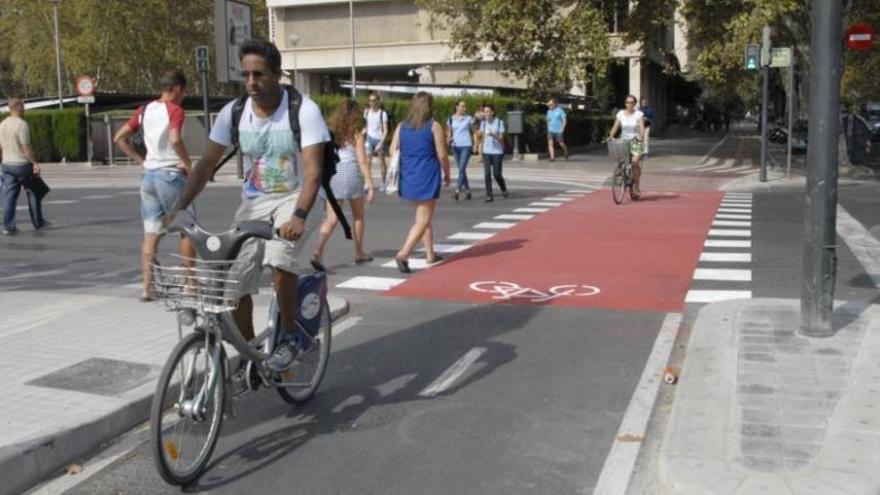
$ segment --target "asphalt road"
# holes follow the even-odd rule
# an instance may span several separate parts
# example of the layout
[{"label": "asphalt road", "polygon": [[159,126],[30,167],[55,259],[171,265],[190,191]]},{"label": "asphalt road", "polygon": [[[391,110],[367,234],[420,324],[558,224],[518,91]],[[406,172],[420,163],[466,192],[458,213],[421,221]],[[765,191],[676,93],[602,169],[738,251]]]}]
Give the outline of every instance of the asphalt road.
[{"label": "asphalt road", "polygon": [[[333,289],[349,300],[355,324],[335,338],[329,371],[316,397],[302,408],[290,408],[268,389],[239,401],[236,418],[226,422],[209,471],[188,491],[306,493],[591,493],[666,313],[452,302],[427,299],[383,297],[372,291]],[[55,223],[50,230],[4,239],[0,291],[22,288],[102,291],[137,282],[136,258],[141,234],[134,188],[95,188],[56,189],[51,200],[76,202],[47,206],[47,217]],[[803,223],[803,199],[799,189],[754,193],[751,291],[755,297],[799,297]],[[434,225],[437,240],[562,190],[601,187],[605,165],[572,170],[570,166],[550,170],[547,177],[512,179],[513,198],[484,205],[481,193],[470,202],[442,199]],[[333,286],[356,275],[397,277],[397,272],[380,265],[393,256],[411,222],[411,209],[393,199],[382,197],[368,208],[366,247],[378,260],[367,267],[353,264],[354,249],[337,234],[324,255]],[[157,476],[147,445],[141,444],[72,489],[70,493],[177,493]],[[237,188],[226,186],[209,188],[198,203],[199,217],[208,228],[223,229],[237,204]],[[847,247],[839,247],[838,299],[871,300],[875,291]],[[840,188],[841,204],[868,229],[880,223],[874,182]],[[425,394],[429,386],[458,360],[475,351],[480,358],[448,388],[435,395]],[[697,158],[715,143],[706,139],[688,150]],[[690,304],[684,308],[685,327],[700,305]],[[524,266],[524,270],[541,270],[541,263]]]}]

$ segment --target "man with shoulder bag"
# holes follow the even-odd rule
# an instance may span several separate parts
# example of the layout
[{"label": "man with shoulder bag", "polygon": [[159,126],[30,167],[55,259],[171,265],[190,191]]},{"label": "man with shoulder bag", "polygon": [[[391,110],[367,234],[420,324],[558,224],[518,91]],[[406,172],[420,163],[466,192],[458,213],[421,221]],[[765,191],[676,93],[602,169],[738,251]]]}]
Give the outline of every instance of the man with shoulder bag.
[{"label": "man with shoulder bag", "polygon": [[35,230],[45,226],[41,205],[42,199],[48,192],[48,188],[40,177],[41,170],[30,143],[30,127],[23,118],[25,109],[21,99],[10,99],[8,103],[10,115],[0,123],[0,145],[2,177],[3,205],[4,210],[3,227],[3,235],[15,235],[18,231],[15,220],[16,203],[22,187],[26,188],[30,218]]}]

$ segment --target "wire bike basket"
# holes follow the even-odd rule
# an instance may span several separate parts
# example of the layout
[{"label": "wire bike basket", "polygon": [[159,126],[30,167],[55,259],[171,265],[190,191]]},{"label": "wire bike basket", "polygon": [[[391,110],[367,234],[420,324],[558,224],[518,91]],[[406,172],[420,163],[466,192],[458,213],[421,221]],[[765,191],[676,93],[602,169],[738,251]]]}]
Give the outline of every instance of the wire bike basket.
[{"label": "wire bike basket", "polygon": [[629,145],[627,141],[617,140],[611,141],[610,139],[607,143],[609,157],[616,162],[628,162],[630,158]]},{"label": "wire bike basket", "polygon": [[252,260],[239,260],[209,261],[173,255],[180,264],[166,266],[154,261],[151,265],[153,290],[156,297],[163,300],[168,309],[191,309],[207,313],[223,313],[237,308],[242,291],[242,285],[240,280],[253,264]]}]

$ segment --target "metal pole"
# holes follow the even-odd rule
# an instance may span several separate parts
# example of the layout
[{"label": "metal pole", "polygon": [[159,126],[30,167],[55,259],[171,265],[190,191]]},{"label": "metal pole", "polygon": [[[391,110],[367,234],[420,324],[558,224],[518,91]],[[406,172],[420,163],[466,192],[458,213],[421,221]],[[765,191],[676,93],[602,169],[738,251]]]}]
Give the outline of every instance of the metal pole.
[{"label": "metal pole", "polygon": [[85,112],[86,134],[86,141],[87,161],[90,167],[92,165],[93,151],[93,147],[91,138],[90,119],[90,106],[87,102],[85,105]]},{"label": "metal pole", "polygon": [[200,71],[201,78],[201,82],[203,101],[203,105],[205,126],[206,138],[210,137],[210,130],[211,126],[209,102],[208,91],[208,71]]},{"label": "metal pole", "polygon": [[104,120],[106,132],[106,140],[107,150],[108,164],[111,166],[115,166],[115,152],[113,140],[113,128],[111,120],[107,114],[104,115]]},{"label": "metal pole", "polygon": [[355,56],[355,48],[354,25],[353,4],[353,0],[349,0],[350,28],[351,56],[351,80],[352,84],[351,91],[351,97],[356,98],[356,79]]},{"label": "metal pole", "polygon": [[58,7],[61,0],[53,0],[54,31],[55,37],[56,65],[58,96],[58,102],[59,108],[63,108],[63,92],[62,87],[61,64],[58,16]]},{"label": "metal pole", "polygon": [[788,129],[787,152],[786,177],[789,180],[791,175],[792,151],[793,127],[793,107],[794,103],[793,90],[794,68],[794,47],[792,47],[789,67],[788,82]]},{"label": "metal pole", "polygon": [[767,117],[768,93],[768,76],[770,68],[766,66],[762,66],[762,87],[761,122],[762,135],[761,137],[760,174],[759,178],[760,182],[767,182],[767,142],[768,138]]},{"label": "metal pole", "polygon": [[801,299],[801,318],[800,333],[805,336],[824,337],[833,335],[832,321],[834,290],[836,271],[836,219],[838,168],[838,146],[840,119],[839,95],[841,75],[842,43],[842,1],[812,0],[812,26],[809,95],[809,122],[807,168],[804,261],[804,272]]}]

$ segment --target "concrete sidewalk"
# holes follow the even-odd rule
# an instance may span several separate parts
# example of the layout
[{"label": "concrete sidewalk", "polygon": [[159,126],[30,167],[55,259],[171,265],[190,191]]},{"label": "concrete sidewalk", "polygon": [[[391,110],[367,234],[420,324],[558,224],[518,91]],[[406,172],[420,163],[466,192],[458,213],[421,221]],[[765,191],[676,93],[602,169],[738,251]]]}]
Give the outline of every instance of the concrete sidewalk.
[{"label": "concrete sidewalk", "polygon": [[[4,292],[0,298],[0,313],[4,318],[0,330],[0,382],[4,395],[0,418],[0,494],[18,493],[43,479],[60,474],[69,463],[78,462],[105,443],[148,419],[151,400],[158,374],[179,337],[174,313],[155,303],[138,303],[139,283],[97,293],[84,291],[70,292]],[[255,299],[255,315],[259,328],[264,327],[267,316],[268,290]],[[330,303],[333,321],[348,313],[346,300],[331,296]]]},{"label": "concrete sidewalk", "polygon": [[837,305],[834,316],[835,336],[827,338],[809,338],[798,335],[799,300],[756,299],[719,302],[702,308],[694,325],[657,467],[662,494],[880,494],[880,421],[877,414],[880,396],[880,305]]}]

